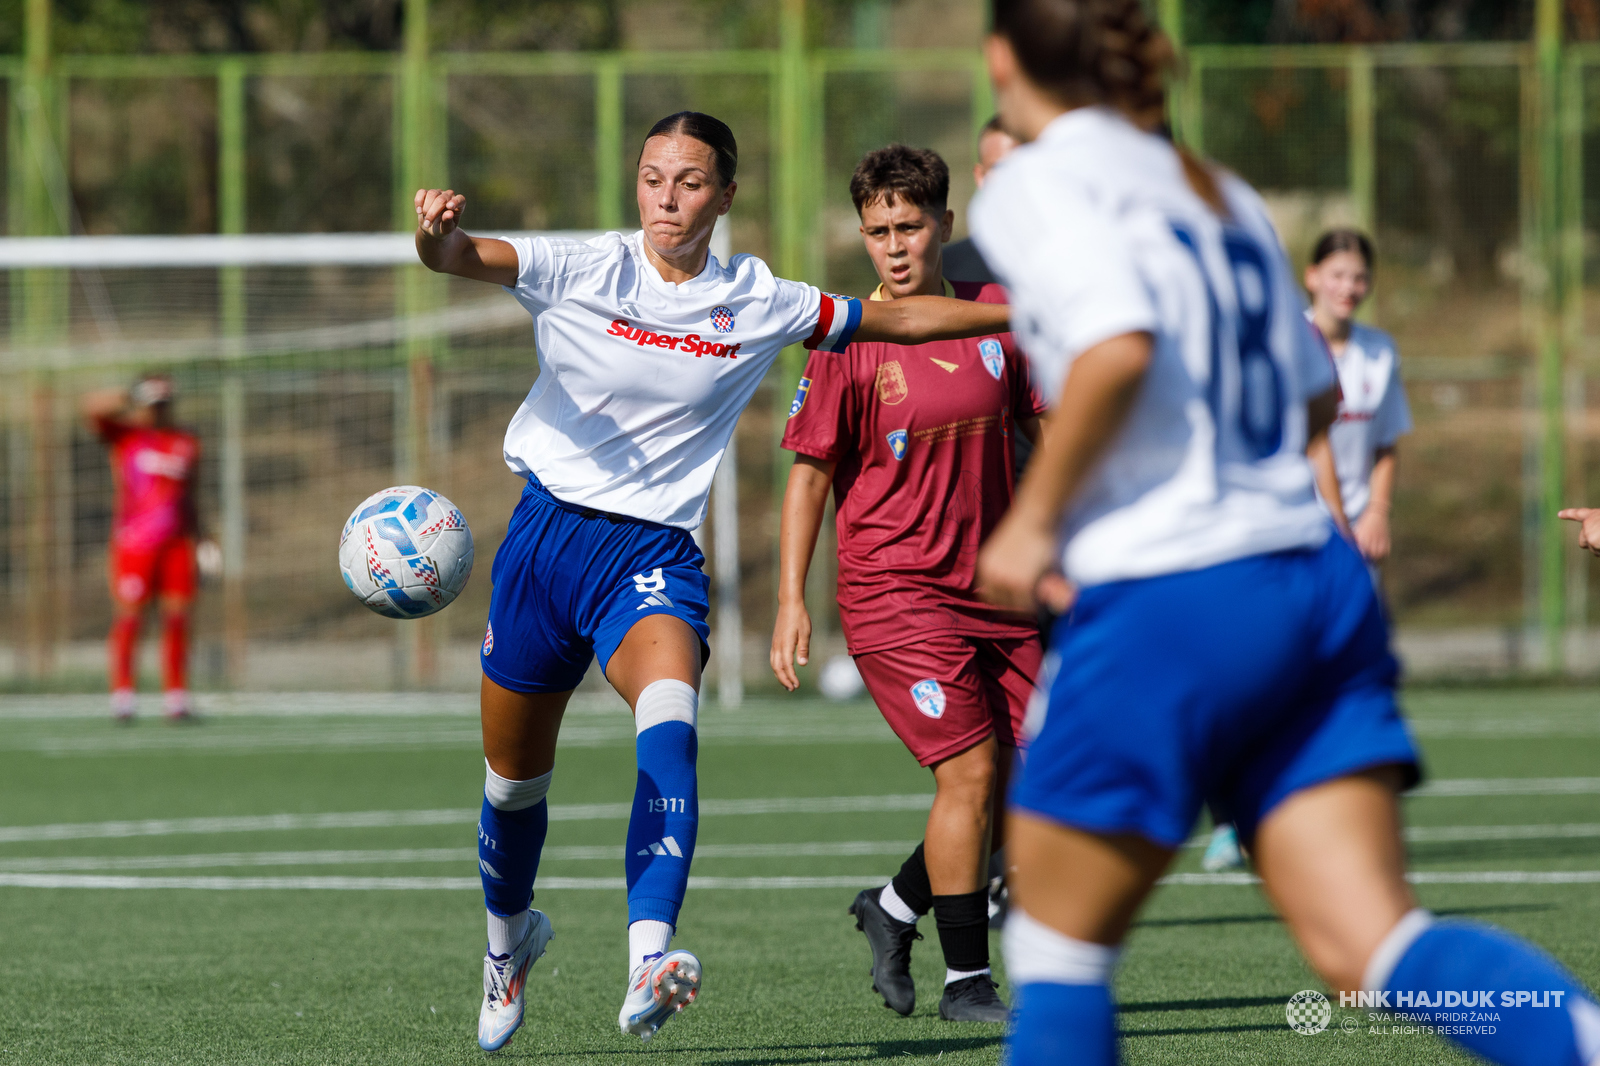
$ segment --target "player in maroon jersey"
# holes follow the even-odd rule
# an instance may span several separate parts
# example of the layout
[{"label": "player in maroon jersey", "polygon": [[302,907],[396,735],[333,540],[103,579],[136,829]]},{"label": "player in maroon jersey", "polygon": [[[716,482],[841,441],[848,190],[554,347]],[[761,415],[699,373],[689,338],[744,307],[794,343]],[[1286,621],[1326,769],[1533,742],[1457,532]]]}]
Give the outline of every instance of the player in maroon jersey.
[{"label": "player in maroon jersey", "polygon": [[113,389],[89,393],[82,399],[82,415],[110,452],[115,492],[109,559],[109,585],[116,613],[108,643],[113,715],[120,721],[131,721],[135,710],[134,656],[143,612],[153,598],[158,598],[163,622],[162,660],[165,715],[172,721],[190,718],[186,678],[189,613],[196,590],[196,545],[198,526],[193,490],[200,449],[195,435],[174,426],[171,419],[172,384],[163,377],[146,377],[127,390]]},{"label": "player in maroon jersey", "polygon": [[[838,602],[849,651],[879,709],[919,762],[933,770],[937,789],[924,840],[887,887],[862,891],[850,908],[872,947],[874,986],[897,1012],[910,1015],[916,998],[908,963],[918,917],[932,909],[948,968],[940,1015],[953,1020],[1005,1021],[1006,1014],[989,970],[987,867],[1001,834],[996,814],[1042,654],[1035,623],[984,604],[973,591],[978,546],[1006,513],[1013,491],[1013,422],[1032,441],[1044,406],[1008,333],[918,346],[855,342],[842,354],[811,358],[790,410],[782,446],[797,453],[784,498],[780,539],[780,595],[770,660],[777,677],[791,692],[799,685],[793,664],[808,662],[811,625],[804,603],[805,580],[830,489],[836,501],[839,560]],[[893,145],[866,155],[850,182],[865,243],[880,279],[873,301],[932,294],[993,303],[1008,302],[999,286],[948,282],[941,273],[941,252],[952,231],[947,165],[933,152]]]}]

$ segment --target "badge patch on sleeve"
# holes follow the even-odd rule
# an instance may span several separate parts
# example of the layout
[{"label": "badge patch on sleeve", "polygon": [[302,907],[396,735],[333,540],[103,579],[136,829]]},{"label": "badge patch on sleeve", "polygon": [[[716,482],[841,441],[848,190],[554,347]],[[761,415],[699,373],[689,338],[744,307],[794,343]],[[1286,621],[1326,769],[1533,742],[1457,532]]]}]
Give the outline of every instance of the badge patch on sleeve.
[{"label": "badge patch on sleeve", "polygon": [[994,379],[1000,380],[1004,365],[1002,344],[994,338],[986,338],[979,343],[979,351],[984,367]]},{"label": "badge patch on sleeve", "polygon": [[946,697],[939,682],[935,679],[923,679],[910,687],[910,693],[918,710],[926,716],[935,719],[941,718],[946,708]]},{"label": "badge patch on sleeve", "polygon": [[807,399],[811,385],[811,379],[802,376],[799,381],[796,394],[791,404],[788,415],[789,419],[795,417],[803,408]]},{"label": "badge patch on sleeve", "polygon": [[491,623],[486,628],[486,635],[483,642],[481,651],[482,655],[487,656],[491,655],[494,647],[494,636]]},{"label": "badge patch on sleeve", "polygon": [[908,435],[906,429],[900,429],[889,432],[886,438],[896,461],[903,460],[908,444]]}]

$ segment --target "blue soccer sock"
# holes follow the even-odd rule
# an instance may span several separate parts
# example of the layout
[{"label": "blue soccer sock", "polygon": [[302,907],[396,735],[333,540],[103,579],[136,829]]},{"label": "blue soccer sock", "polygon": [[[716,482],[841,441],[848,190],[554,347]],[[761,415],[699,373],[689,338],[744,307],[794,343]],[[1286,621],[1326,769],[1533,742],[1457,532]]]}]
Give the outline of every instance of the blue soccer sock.
[{"label": "blue soccer sock", "polygon": [[548,808],[546,797],[554,770],[535,778],[521,781],[502,778],[486,766],[485,794],[478,827],[480,870],[489,922],[491,953],[507,955],[520,939],[515,930],[526,929],[522,917],[529,909],[538,863],[548,830]]},{"label": "blue soccer sock", "polygon": [[1600,1008],[1575,977],[1555,960],[1523,940],[1483,924],[1459,920],[1436,921],[1421,909],[1408,913],[1379,947],[1368,965],[1363,987],[1386,994],[1388,1009],[1415,1016],[1428,1015],[1448,1040],[1500,1066],[1589,1066],[1600,1057]]},{"label": "blue soccer sock", "polygon": [[1117,1063],[1115,1013],[1110,984],[1118,949],[1072,939],[1013,908],[1008,916],[1003,941],[1008,976],[1012,985],[1012,1029],[1007,1039],[1007,1061],[1010,1066],[1113,1066]]},{"label": "blue soccer sock", "polygon": [[667,679],[648,684],[635,702],[637,769],[636,791],[627,835],[625,865],[630,922],[657,921],[675,926],[685,894],[697,833],[698,809],[696,765],[697,751],[697,692],[685,682]]}]

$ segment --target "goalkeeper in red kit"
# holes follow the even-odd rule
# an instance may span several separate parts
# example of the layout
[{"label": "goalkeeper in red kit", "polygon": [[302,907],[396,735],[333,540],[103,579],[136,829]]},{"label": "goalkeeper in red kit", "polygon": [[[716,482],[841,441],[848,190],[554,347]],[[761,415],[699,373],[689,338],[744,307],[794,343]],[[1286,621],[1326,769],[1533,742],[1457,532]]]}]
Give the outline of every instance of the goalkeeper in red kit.
[{"label": "goalkeeper in red kit", "polygon": [[115,489],[111,539],[108,556],[109,580],[115,615],[108,643],[112,712],[117,721],[131,722],[136,708],[134,659],[142,615],[153,599],[158,602],[162,619],[162,660],[165,716],[177,722],[191,717],[186,678],[189,616],[197,585],[196,550],[198,527],[193,488],[200,453],[197,436],[171,424],[172,384],[163,377],[145,377],[128,390],[104,390],[86,394],[80,403],[84,419],[109,450]]},{"label": "goalkeeper in red kit", "polygon": [[[794,661],[808,661],[811,624],[804,603],[804,584],[830,490],[835,496],[839,555],[838,601],[848,648],[880,712],[920,763],[932,769],[937,789],[924,840],[888,886],[862,891],[850,908],[872,949],[874,986],[889,1007],[909,1016],[916,998],[908,963],[918,917],[933,911],[947,968],[939,1015],[952,1020],[1003,1022],[1007,1017],[989,967],[987,875],[990,855],[1002,845],[998,810],[1042,656],[1036,622],[984,604],[973,591],[978,547],[1005,514],[1013,494],[1013,424],[1031,441],[1045,407],[1009,334],[907,346],[878,342],[852,343],[842,355],[813,355],[800,382],[781,445],[797,453],[785,494],[781,523],[779,612],[771,652],[772,667],[785,688],[797,688]],[[850,182],[865,243],[881,281],[873,301],[935,294],[1004,305],[1007,294],[996,285],[945,281],[940,252],[951,235],[947,165],[933,152],[893,145],[866,155]]]}]

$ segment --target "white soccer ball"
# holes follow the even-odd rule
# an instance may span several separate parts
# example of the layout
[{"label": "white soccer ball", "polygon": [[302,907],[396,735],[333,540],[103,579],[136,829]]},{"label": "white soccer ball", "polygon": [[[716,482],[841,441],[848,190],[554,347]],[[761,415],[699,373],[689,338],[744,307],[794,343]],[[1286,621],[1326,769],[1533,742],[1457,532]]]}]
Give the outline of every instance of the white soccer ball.
[{"label": "white soccer ball", "polygon": [[358,506],[344,525],[339,546],[339,566],[346,585],[372,611],[393,618],[423,618],[451,604],[468,582],[474,559],[473,537],[460,511],[441,494],[416,486],[396,486],[371,495]]}]

